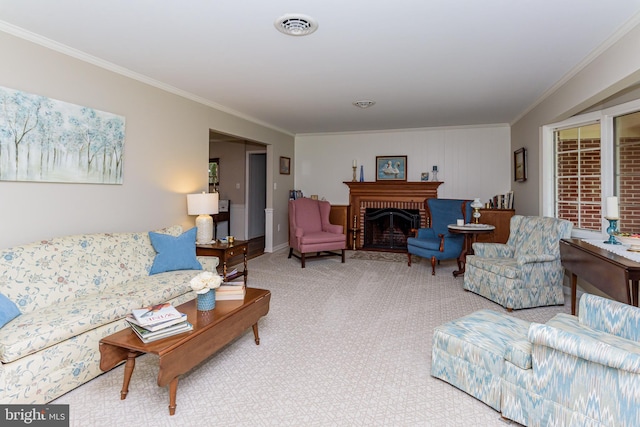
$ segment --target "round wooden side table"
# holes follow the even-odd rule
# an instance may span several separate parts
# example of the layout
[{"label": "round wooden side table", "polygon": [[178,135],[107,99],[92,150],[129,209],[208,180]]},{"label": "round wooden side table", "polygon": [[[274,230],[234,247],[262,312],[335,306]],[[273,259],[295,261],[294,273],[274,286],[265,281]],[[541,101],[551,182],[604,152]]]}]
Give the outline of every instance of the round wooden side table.
[{"label": "round wooden side table", "polygon": [[466,255],[473,255],[473,249],[472,245],[477,241],[477,235],[491,233],[495,230],[495,226],[486,224],[469,224],[461,225],[451,224],[447,226],[451,233],[464,235],[465,241],[461,252],[458,259],[459,270],[453,272],[454,277],[464,274],[466,265]]}]

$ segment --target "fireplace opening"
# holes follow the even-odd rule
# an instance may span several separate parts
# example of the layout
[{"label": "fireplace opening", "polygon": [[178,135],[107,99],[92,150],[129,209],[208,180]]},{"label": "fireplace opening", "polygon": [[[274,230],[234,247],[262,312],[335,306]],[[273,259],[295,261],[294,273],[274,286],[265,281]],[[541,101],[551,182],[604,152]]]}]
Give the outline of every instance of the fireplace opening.
[{"label": "fireplace opening", "polygon": [[420,211],[416,209],[380,208],[378,209],[368,208],[365,210],[364,225],[364,234],[363,249],[370,249],[402,250],[407,248],[407,237],[409,237],[412,229],[416,229],[420,227]]}]

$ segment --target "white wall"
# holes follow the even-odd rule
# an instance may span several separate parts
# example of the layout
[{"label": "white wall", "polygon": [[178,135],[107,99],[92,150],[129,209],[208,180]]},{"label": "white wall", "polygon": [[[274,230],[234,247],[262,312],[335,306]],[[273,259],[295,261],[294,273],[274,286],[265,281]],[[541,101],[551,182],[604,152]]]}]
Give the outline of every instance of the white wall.
[{"label": "white wall", "polygon": [[[526,215],[538,215],[542,214],[541,197],[541,174],[542,160],[540,153],[542,143],[540,130],[542,126],[563,120],[590,108],[640,82],[640,57],[637,53],[640,45],[640,26],[637,26],[604,51],[574,76],[568,80],[512,125],[511,131],[512,151],[524,146],[528,149],[529,161],[529,176],[527,181],[522,183],[514,183],[513,188],[516,200],[522,201],[517,212]],[[621,95],[618,102],[627,102],[629,98]]]},{"label": "white wall", "polygon": [[[0,31],[0,46],[4,66],[0,67],[0,85],[124,116],[126,120],[124,167],[124,181],[122,185],[69,184],[0,181],[0,249],[61,235],[98,232],[145,231],[173,224],[192,227],[195,219],[186,215],[186,193],[207,190],[210,129],[269,144],[267,173],[269,190],[267,196],[268,207],[273,209],[275,221],[286,221],[288,192],[271,190],[276,182],[281,189],[293,186],[293,177],[278,175],[277,163],[280,155],[293,157],[294,137],[215,109],[29,41]],[[274,245],[287,243],[286,231],[273,236]]]},{"label": "white wall", "polygon": [[295,143],[295,165],[294,169],[296,189],[302,190],[306,196],[316,194],[335,204],[348,205],[348,188],[342,181],[352,181],[352,161],[356,159],[358,164],[357,179],[360,175],[360,164],[364,165],[365,181],[375,181],[375,170],[376,156],[407,155],[407,181],[419,181],[422,171],[431,173],[433,164],[438,166],[438,180],[445,182],[439,188],[439,198],[472,198],[479,197],[485,202],[495,195],[510,191],[512,154],[510,150],[510,130],[508,125],[492,125],[369,132],[296,135]]}]

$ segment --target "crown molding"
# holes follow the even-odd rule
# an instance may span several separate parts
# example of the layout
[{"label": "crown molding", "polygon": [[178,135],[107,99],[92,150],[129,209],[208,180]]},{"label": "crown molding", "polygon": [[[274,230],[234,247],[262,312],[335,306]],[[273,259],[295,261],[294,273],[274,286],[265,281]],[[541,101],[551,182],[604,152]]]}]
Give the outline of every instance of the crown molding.
[{"label": "crown molding", "polygon": [[231,115],[290,136],[296,136],[292,132],[285,130],[250,116],[224,106],[202,97],[175,87],[107,61],[47,38],[14,25],[0,20],[0,31],[4,32],[66,55],[80,60],[121,75],[193,101]]}]

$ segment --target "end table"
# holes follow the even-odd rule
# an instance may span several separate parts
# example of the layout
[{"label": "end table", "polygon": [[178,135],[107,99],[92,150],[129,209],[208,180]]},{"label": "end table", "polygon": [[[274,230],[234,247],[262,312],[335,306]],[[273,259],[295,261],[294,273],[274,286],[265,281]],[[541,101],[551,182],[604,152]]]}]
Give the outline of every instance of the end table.
[{"label": "end table", "polygon": [[453,276],[456,277],[465,273],[466,265],[466,259],[467,255],[473,255],[473,243],[477,241],[477,236],[480,234],[491,233],[495,230],[495,226],[486,224],[470,224],[460,225],[452,224],[447,226],[451,233],[459,234],[463,234],[465,239],[464,245],[458,259],[459,270],[453,271]]},{"label": "end table", "polygon": [[[240,276],[244,276],[244,284],[247,285],[248,271],[247,264],[248,242],[246,241],[235,240],[233,243],[221,243],[217,242],[212,244],[196,244],[196,255],[201,256],[216,256],[222,261],[223,277],[225,281],[230,281]],[[231,275],[227,276],[227,261],[231,258],[241,254],[243,255],[243,270]]]}]

